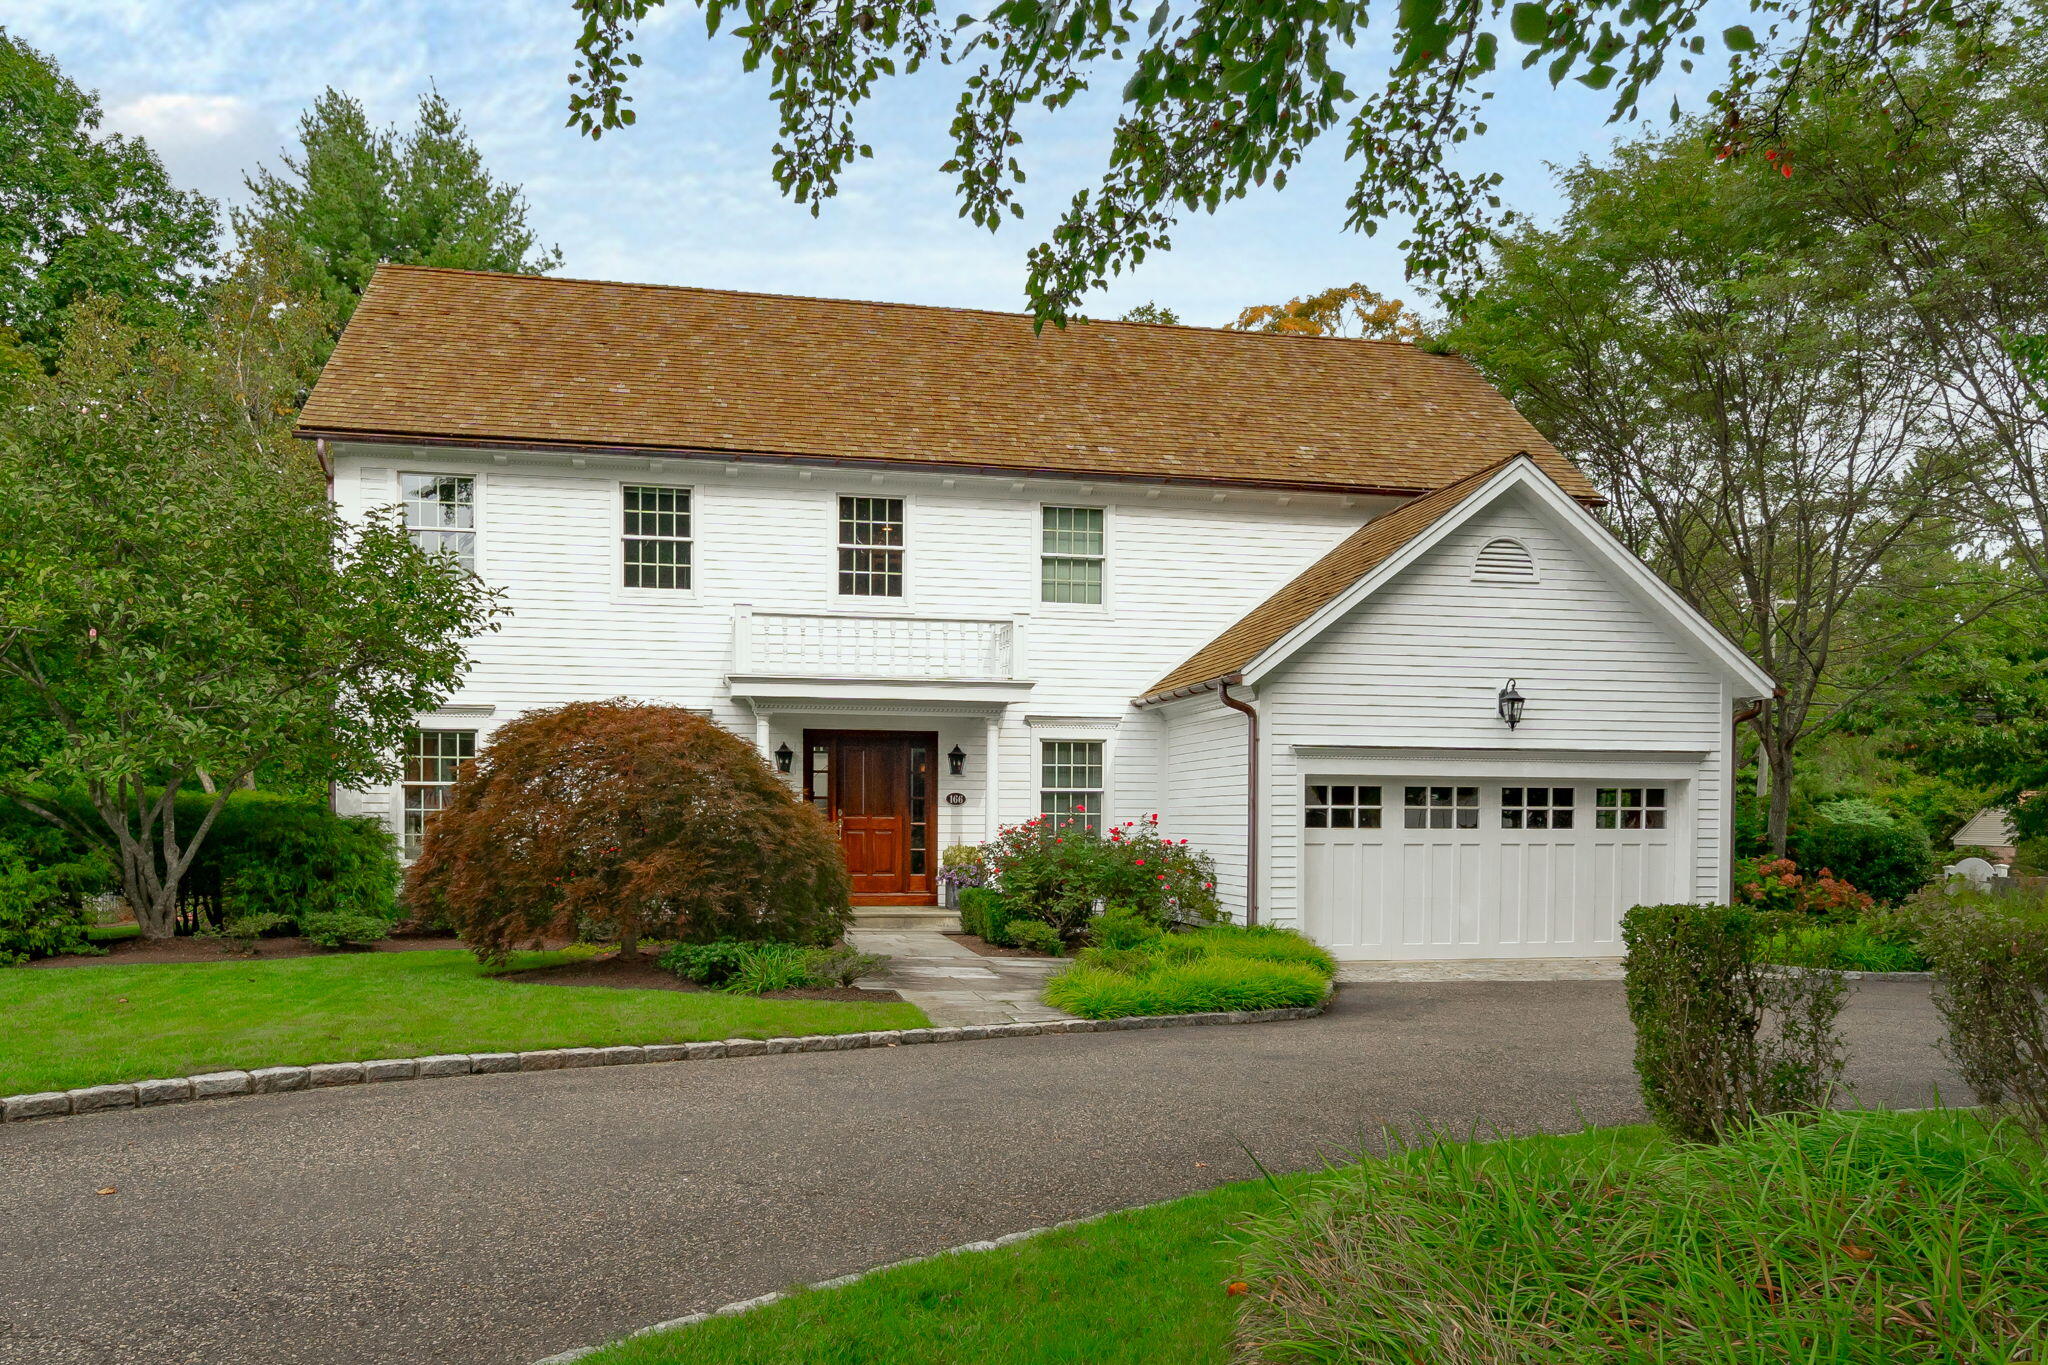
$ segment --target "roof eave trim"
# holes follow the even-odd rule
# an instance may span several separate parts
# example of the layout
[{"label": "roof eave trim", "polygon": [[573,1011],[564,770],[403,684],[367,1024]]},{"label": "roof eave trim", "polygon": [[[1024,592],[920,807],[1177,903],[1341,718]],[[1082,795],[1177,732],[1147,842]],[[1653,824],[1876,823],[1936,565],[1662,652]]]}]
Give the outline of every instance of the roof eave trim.
[{"label": "roof eave trim", "polygon": [[1200,682],[1188,684],[1164,691],[1146,694],[1132,699],[1132,705],[1137,708],[1164,704],[1214,690],[1225,684],[1235,685],[1244,682],[1243,673],[1234,671]]},{"label": "roof eave trim", "polygon": [[[396,445],[548,454],[554,452],[642,459],[704,459],[757,464],[963,473],[988,477],[1034,478],[1323,494],[1335,496],[1416,498],[1436,490],[1424,487],[1297,480],[1207,477],[1194,475],[1146,474],[1104,470],[984,465],[966,461],[901,459],[885,457],[829,456],[807,453],[645,445],[630,445],[518,438],[446,436],[301,424],[292,433],[299,439],[377,445]],[[1603,505],[1606,499],[1585,498],[1588,505]]]}]

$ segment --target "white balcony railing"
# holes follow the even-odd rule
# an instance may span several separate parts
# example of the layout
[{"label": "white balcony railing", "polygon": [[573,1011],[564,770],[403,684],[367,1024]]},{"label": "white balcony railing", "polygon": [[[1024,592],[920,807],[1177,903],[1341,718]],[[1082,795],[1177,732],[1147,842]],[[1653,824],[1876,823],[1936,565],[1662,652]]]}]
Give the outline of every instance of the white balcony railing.
[{"label": "white balcony railing", "polygon": [[735,610],[733,674],[814,678],[918,680],[1010,680],[1020,676],[1023,666],[1024,622],[1014,618],[954,618],[869,614],[811,614],[756,610],[743,604]]}]

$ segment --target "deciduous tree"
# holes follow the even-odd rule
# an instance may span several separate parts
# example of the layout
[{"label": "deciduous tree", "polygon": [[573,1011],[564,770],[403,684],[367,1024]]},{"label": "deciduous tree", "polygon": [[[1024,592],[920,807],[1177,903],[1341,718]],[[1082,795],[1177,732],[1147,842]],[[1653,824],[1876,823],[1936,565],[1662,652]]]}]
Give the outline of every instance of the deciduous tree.
[{"label": "deciduous tree", "polygon": [[[77,306],[54,372],[16,378],[0,404],[0,794],[112,852],[126,896],[147,936],[171,934],[179,885],[229,794],[259,764],[288,753],[306,777],[356,784],[392,779],[404,730],[453,691],[468,662],[467,640],[490,624],[493,595],[453,560],[416,549],[393,509],[354,526],[341,523],[288,435],[306,357],[328,325],[318,305],[277,291],[284,271],[247,259],[216,294],[204,342],[128,327],[111,301]],[[82,788],[97,819],[80,819],[37,793],[44,787]],[[208,781],[215,792],[195,824],[177,820],[178,794]]]},{"label": "deciduous tree", "polygon": [[[1383,14],[1384,37],[1365,44],[1371,0],[1277,0],[1254,7],[1212,0],[1047,5],[1043,0],[1005,0],[966,9],[913,0],[794,4],[777,0],[698,0],[711,33],[729,26],[747,71],[765,67],[782,123],[771,172],[780,188],[816,213],[855,159],[873,154],[856,132],[857,112],[882,81],[938,62],[965,70],[952,121],[953,157],[941,168],[956,180],[964,216],[989,229],[1022,212],[1022,129],[1035,108],[1060,110],[1103,79],[1120,83],[1123,96],[1101,185],[1076,193],[1048,238],[1032,250],[1026,291],[1039,318],[1062,321],[1111,276],[1166,248],[1181,213],[1210,210],[1268,183],[1279,189],[1313,143],[1336,133],[1360,169],[1347,203],[1347,225],[1371,233],[1391,218],[1411,218],[1416,227],[1403,244],[1411,274],[1459,277],[1476,264],[1499,212],[1499,173],[1473,161],[1467,141],[1486,132],[1491,86],[1504,60],[1543,68],[1553,86],[1571,78],[1608,100],[1611,118],[1635,120],[1648,87],[1672,65],[1687,73],[1725,57],[1726,71],[1707,97],[1723,142],[1759,150],[1775,145],[1778,117],[1804,94],[1806,72],[1821,63],[1880,77],[1928,31],[1975,31],[1997,22],[1998,0],[1921,0],[1833,5],[1807,0],[1748,0],[1759,25],[1710,23],[1709,0],[1402,0]],[[633,33],[666,0],[572,0],[582,20],[569,121],[593,136],[634,122],[627,80],[642,62]]]},{"label": "deciduous tree", "polygon": [[1390,299],[1359,282],[1292,299],[1285,304],[1248,306],[1231,325],[1232,329],[1294,335],[1380,339],[1416,342],[1424,338],[1422,320],[1397,299]]},{"label": "deciduous tree", "polygon": [[121,319],[133,325],[161,326],[189,319],[201,310],[197,292],[213,260],[218,221],[211,200],[174,188],[155,154],[138,138],[99,132],[102,115],[96,96],[67,79],[47,57],[0,29],[0,372],[20,367],[23,349],[43,365],[54,361],[69,310],[90,295],[114,301]]},{"label": "deciduous tree", "polygon": [[1691,129],[1675,140],[1622,147],[1607,164],[1580,163],[1562,177],[1569,205],[1556,230],[1526,229],[1502,242],[1497,276],[1468,299],[1446,340],[1472,358],[1556,444],[1579,460],[1612,499],[1607,513],[1615,530],[1695,607],[1757,658],[1784,690],[1753,722],[1770,775],[1769,837],[1774,852],[1784,852],[1795,751],[1803,738],[1847,700],[1837,685],[1850,664],[1876,687],[2001,599],[1978,592],[1967,611],[1874,619],[1870,603],[1950,592],[1958,575],[1993,575],[1995,566],[1951,556],[1962,461],[1944,427],[1938,380],[1899,336],[1896,310],[1815,245],[1814,221],[1769,196],[1785,180],[1764,161],[1719,170],[1690,154]]}]

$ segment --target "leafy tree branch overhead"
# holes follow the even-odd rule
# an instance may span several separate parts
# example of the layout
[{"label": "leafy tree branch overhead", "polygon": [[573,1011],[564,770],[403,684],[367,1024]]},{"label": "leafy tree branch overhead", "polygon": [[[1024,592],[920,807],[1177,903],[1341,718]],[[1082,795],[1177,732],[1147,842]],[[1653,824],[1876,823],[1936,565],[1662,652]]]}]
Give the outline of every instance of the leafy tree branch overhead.
[{"label": "leafy tree branch overhead", "polygon": [[[1312,143],[1336,133],[1360,169],[1347,202],[1347,226],[1370,233],[1392,218],[1414,221],[1404,249],[1411,274],[1442,283],[1468,280],[1502,211],[1499,172],[1465,167],[1457,149],[1487,129],[1486,110],[1503,61],[1541,68],[1555,86],[1572,79],[1609,101],[1612,119],[1633,119],[1660,75],[1725,65],[1707,100],[1728,149],[1771,148],[1781,115],[1800,101],[1816,70],[1884,77],[1928,31],[1972,31],[1991,22],[1998,0],[1748,0],[1754,24],[1711,29],[1708,0],[1400,0],[1389,12],[1391,59],[1382,75],[1359,47],[1374,16],[1369,0],[1272,0],[1254,7],[1218,0],[1142,5],[1126,0],[1000,0],[983,10],[948,10],[928,0],[699,0],[710,33],[729,27],[748,71],[767,67],[781,124],[772,170],[783,191],[816,213],[854,160],[873,154],[856,129],[860,107],[883,81],[937,63],[963,72],[951,127],[953,157],[940,168],[955,178],[963,216],[990,229],[1024,213],[1021,118],[1034,108],[1057,111],[1100,82],[1122,80],[1122,105],[1102,182],[1075,194],[1049,236],[1031,250],[1026,288],[1033,312],[1055,322],[1077,315],[1087,293],[1169,245],[1181,214],[1214,209],[1267,183],[1281,189]],[[581,19],[568,122],[593,137],[633,123],[634,29],[667,0],[573,0]]]}]

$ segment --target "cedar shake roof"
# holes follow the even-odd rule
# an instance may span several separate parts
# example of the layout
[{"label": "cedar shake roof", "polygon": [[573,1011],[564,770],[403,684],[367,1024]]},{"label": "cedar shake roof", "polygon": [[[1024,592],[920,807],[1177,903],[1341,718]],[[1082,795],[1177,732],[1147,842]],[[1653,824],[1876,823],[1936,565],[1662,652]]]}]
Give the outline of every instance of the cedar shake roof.
[{"label": "cedar shake roof", "polygon": [[1464,502],[1468,496],[1516,457],[1511,456],[1389,512],[1362,527],[1162,679],[1141,700],[1162,700],[1175,691],[1198,689],[1238,673],[1292,631]]},{"label": "cedar shake roof", "polygon": [[1595,488],[1464,360],[1389,342],[1290,337],[1202,328],[1097,322],[1035,333],[1023,314],[509,275],[385,264],[379,267],[299,419],[301,437],[916,465],[1024,473],[1397,494],[1422,493],[1525,449],[1575,497],[1598,499]]}]

